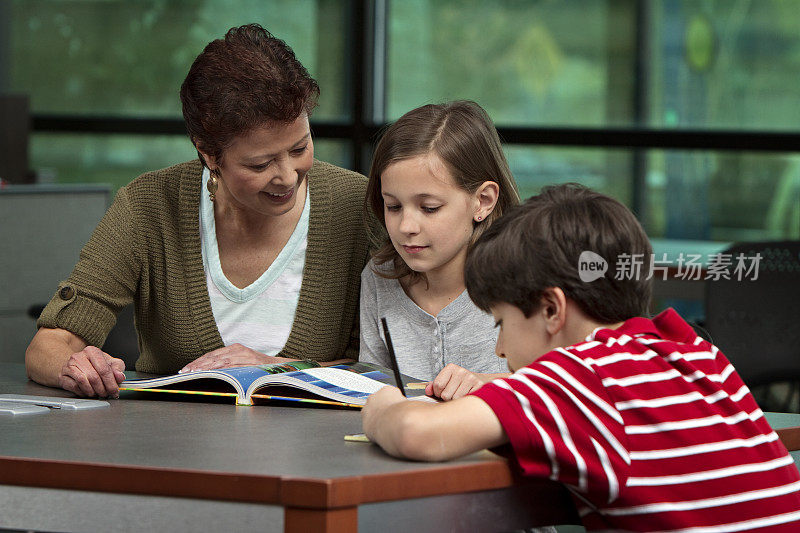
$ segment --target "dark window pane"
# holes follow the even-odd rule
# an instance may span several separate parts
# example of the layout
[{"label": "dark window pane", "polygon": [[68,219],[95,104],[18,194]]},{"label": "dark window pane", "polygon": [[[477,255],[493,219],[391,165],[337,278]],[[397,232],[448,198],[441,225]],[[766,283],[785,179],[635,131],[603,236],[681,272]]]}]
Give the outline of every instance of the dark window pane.
[{"label": "dark window pane", "polygon": [[112,185],[112,194],[142,173],[170,166],[197,157],[196,151],[185,136],[154,136],[70,134],[51,134],[41,133],[31,136],[31,166],[37,174],[40,182],[71,183],[106,183]]},{"label": "dark window pane", "polygon": [[[85,135],[77,134],[36,134],[31,137],[31,153],[32,167],[38,175],[40,182],[71,183],[104,183],[112,185],[112,194],[142,173],[162,168],[196,158],[196,152],[186,137],[178,136]],[[350,156],[348,143],[340,141],[315,140],[315,157],[344,167]]]},{"label": "dark window pane", "polygon": [[341,167],[350,169],[352,160],[352,150],[351,143],[345,141],[315,138],[314,140],[315,154],[315,158]]},{"label": "dark window pane", "polygon": [[800,239],[800,155],[690,151],[654,151],[647,156],[649,170],[646,181],[647,213],[647,229],[651,236],[681,239],[692,239],[730,242],[789,239]]},{"label": "dark window pane", "polygon": [[631,207],[631,155],[629,151],[619,150],[538,147],[518,145],[505,145],[505,150],[511,169],[519,188],[520,195],[523,200],[537,193],[543,186],[569,182],[576,182],[614,197]]},{"label": "dark window pane", "polygon": [[[794,239],[800,239],[800,155],[694,151],[672,151],[652,150],[645,152],[644,204],[640,216],[650,238],[725,242]],[[507,145],[505,150],[523,199],[535,194],[545,185],[573,181],[611,195],[632,208],[633,150],[622,150],[545,148]]]}]

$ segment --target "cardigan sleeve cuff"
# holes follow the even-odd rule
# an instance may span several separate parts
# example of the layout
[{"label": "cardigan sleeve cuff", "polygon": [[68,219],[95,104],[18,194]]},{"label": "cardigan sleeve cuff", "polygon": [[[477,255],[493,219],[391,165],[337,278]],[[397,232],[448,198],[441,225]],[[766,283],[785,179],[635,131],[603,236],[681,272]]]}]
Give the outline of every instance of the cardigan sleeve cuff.
[{"label": "cardigan sleeve cuff", "polygon": [[64,282],[59,285],[56,293],[42,312],[37,322],[37,327],[58,328],[67,330],[82,338],[90,345],[101,347],[110,331],[116,323],[116,314],[112,309],[96,300],[81,294],[81,290],[74,283]]}]

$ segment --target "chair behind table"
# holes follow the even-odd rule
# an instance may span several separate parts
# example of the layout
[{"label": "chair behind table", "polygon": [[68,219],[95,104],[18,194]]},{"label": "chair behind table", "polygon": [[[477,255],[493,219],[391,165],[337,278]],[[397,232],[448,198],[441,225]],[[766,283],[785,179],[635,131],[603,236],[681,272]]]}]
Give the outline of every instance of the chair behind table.
[{"label": "chair behind table", "polygon": [[[726,355],[755,396],[762,410],[798,412],[798,401],[800,397],[800,241],[737,243],[722,253],[731,255],[730,279],[707,280],[705,284],[706,314],[706,326],[715,343]],[[739,281],[733,271],[740,253],[744,255],[749,265],[751,258],[761,255],[756,277],[751,273]]]}]

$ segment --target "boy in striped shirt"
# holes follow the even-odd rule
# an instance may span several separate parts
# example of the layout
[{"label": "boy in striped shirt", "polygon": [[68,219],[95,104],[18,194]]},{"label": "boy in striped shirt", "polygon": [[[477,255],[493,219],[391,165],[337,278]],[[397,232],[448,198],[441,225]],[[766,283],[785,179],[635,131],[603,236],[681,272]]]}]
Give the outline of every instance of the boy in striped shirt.
[{"label": "boy in striped shirt", "polygon": [[800,531],[800,474],[736,371],[717,348],[697,335],[671,308],[652,319],[646,319],[651,294],[651,275],[601,275],[603,261],[624,257],[653,257],[650,243],[632,212],[611,198],[574,184],[547,188],[499,220],[478,240],[467,259],[465,279],[468,292],[479,308],[492,312],[500,330],[495,353],[506,359],[513,376],[488,383],[467,397],[438,405],[404,401],[398,389],[387,387],[371,396],[362,414],[365,434],[392,455],[430,461],[449,459],[510,442],[513,459],[524,474],[558,480],[570,489],[587,530],[640,531]]}]

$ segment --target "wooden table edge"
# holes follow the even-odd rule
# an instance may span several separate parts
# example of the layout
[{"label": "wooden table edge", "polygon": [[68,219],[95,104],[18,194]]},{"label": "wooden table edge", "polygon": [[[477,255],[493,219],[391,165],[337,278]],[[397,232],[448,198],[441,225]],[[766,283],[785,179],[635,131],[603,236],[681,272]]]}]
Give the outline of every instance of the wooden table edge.
[{"label": "wooden table edge", "polygon": [[450,463],[436,469],[428,468],[354,476],[327,478],[307,478],[194,470],[147,466],[106,464],[35,458],[0,456],[0,484],[43,488],[203,499],[268,504],[322,510],[357,506],[362,504],[511,487],[516,482],[508,462],[502,458],[474,463]]},{"label": "wooden table edge", "polygon": [[438,469],[420,469],[327,479],[307,478],[283,478],[281,485],[281,503],[287,506],[313,508],[335,508],[382,502],[505,488],[513,486],[517,482],[507,461],[499,458],[479,463],[461,464],[456,463],[444,464]]},{"label": "wooden table edge", "polygon": [[126,494],[179,497],[253,503],[280,504],[280,478],[276,476],[257,475],[133,465],[119,465],[32,458],[0,456],[0,484],[46,488]]},{"label": "wooden table edge", "polygon": [[788,451],[795,451],[800,450],[800,426],[790,426],[792,427],[787,427],[775,429],[775,431]]},{"label": "wooden table edge", "polygon": [[[428,468],[354,476],[327,478],[308,478],[179,469],[161,467],[78,462],[48,459],[0,456],[0,484],[46,488],[188,498],[268,504],[296,508],[326,510],[349,508],[364,504],[506,488],[521,482],[507,461],[501,458],[474,463],[448,463],[436,469]],[[788,451],[800,451],[800,425],[774,429]],[[541,483],[556,484],[547,480],[536,480]]]}]

